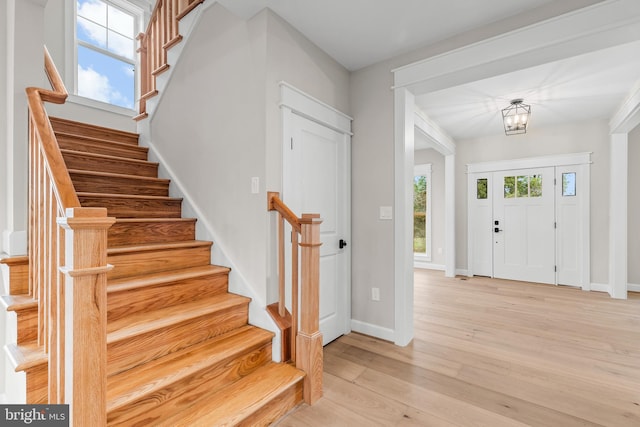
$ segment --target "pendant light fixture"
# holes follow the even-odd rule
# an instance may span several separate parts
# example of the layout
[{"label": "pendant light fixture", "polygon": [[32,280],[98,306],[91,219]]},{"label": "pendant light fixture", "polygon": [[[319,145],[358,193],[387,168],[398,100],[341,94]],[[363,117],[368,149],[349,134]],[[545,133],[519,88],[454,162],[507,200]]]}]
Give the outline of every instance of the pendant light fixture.
[{"label": "pendant light fixture", "polygon": [[527,130],[531,113],[531,106],[523,103],[523,99],[519,98],[517,99],[513,99],[508,107],[502,110],[502,114],[505,133],[507,135],[525,134]]}]

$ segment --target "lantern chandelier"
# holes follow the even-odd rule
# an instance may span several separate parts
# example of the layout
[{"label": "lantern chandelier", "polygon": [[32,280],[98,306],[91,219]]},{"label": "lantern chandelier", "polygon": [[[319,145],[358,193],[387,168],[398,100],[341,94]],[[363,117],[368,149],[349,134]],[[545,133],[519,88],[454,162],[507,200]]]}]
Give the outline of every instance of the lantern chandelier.
[{"label": "lantern chandelier", "polygon": [[531,113],[531,106],[523,103],[523,99],[519,98],[517,99],[513,99],[508,107],[502,110],[502,114],[505,133],[507,135],[513,135],[526,133],[528,126]]}]

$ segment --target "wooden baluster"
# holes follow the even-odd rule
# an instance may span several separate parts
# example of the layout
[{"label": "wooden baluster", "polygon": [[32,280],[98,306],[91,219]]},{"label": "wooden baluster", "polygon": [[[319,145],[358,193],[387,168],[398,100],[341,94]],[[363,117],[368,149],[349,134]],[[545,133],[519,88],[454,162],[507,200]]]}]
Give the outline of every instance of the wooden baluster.
[{"label": "wooden baluster", "polygon": [[43,291],[41,300],[39,301],[42,311],[42,335],[43,333],[42,342],[45,354],[49,352],[49,317],[50,313],[51,283],[50,277],[51,269],[51,247],[52,235],[51,224],[55,219],[51,212],[51,207],[53,195],[53,191],[48,174],[45,174],[44,191],[43,215],[41,219],[43,226],[43,238],[44,244],[42,248],[42,261],[43,268],[42,272],[43,280]]},{"label": "wooden baluster", "polygon": [[37,190],[38,194],[37,215],[37,244],[36,253],[37,257],[36,268],[36,280],[38,307],[38,345],[43,347],[45,338],[44,330],[44,311],[43,302],[45,298],[44,285],[44,267],[45,257],[43,253],[45,245],[44,214],[45,192],[45,179],[46,173],[44,159],[41,152],[39,153],[38,176]]},{"label": "wooden baluster", "polygon": [[316,402],[322,395],[323,354],[322,339],[322,334],[319,330],[319,260],[321,243],[320,238],[320,225],[322,221],[317,214],[303,214],[300,219],[302,239],[301,244],[301,270],[302,276],[300,322],[300,329],[297,335],[297,345],[296,366],[306,373],[303,390],[304,402],[310,405]]},{"label": "wooden baluster", "polygon": [[153,73],[158,66],[158,51],[157,53],[158,38],[157,25],[158,19],[157,15],[155,15],[152,22],[151,31],[149,34],[150,42],[151,65],[150,70],[150,81],[151,91],[156,91],[155,78]]},{"label": "wooden baluster", "polygon": [[144,33],[140,33],[137,37],[139,45],[137,52],[139,53],[140,79],[140,89],[139,112],[140,114],[144,114],[146,111],[146,101],[144,97],[149,91],[148,80],[147,50],[145,44],[145,39],[146,37]]},{"label": "wooden baluster", "polygon": [[[65,232],[63,227],[58,226],[58,237],[57,241],[58,247],[57,251],[58,259],[57,263],[58,269],[57,292],[58,290],[57,321],[56,335],[57,337],[56,347],[57,357],[57,362],[54,366],[57,371],[57,381],[56,388],[57,402],[52,402],[61,404],[65,402],[65,344],[65,275],[61,268],[66,265],[65,258]],[[58,212],[58,217],[64,217],[64,212],[60,209]]]},{"label": "wooden baluster", "polygon": [[57,251],[59,246],[57,241],[59,234],[57,222],[58,207],[55,198],[52,196],[49,208],[50,232],[49,255],[48,253],[49,265],[48,273],[49,279],[49,291],[47,329],[48,333],[46,343],[46,351],[49,355],[49,367],[48,371],[49,377],[49,403],[57,403],[58,399],[57,386],[58,382],[57,371],[58,355],[57,351],[58,333],[58,300],[59,296],[58,283],[58,255]]},{"label": "wooden baluster", "polygon": [[284,228],[284,219],[280,213],[278,213],[278,225],[277,229],[278,239],[278,266],[279,288],[278,315],[285,318],[286,307],[285,306],[285,273]]},{"label": "wooden baluster", "polygon": [[299,269],[299,258],[298,254],[299,236],[298,232],[293,229],[291,233],[292,241],[292,253],[291,257],[292,267],[292,310],[291,335],[292,339],[290,340],[291,344],[291,354],[292,360],[295,364],[296,358],[296,339],[298,328],[299,317],[298,313],[299,307],[299,285],[298,281]]},{"label": "wooden baluster", "polygon": [[162,35],[161,44],[162,62],[162,66],[164,69],[167,65],[167,52],[165,47],[166,43],[170,40],[169,34],[170,28],[170,0],[163,1],[162,16]]},{"label": "wooden baluster", "polygon": [[70,424],[81,426],[106,426],[106,323],[107,319],[106,306],[106,276],[111,267],[107,263],[107,230],[115,222],[115,218],[109,218],[105,208],[73,208],[66,211],[66,217],[60,218],[59,223],[65,229],[66,249],[65,258],[67,265],[61,269],[65,274],[65,364],[65,401],[71,405]]},{"label": "wooden baluster", "polygon": [[[36,237],[33,231],[36,229],[35,220],[36,215],[35,211],[36,203],[35,190],[34,192],[37,171],[35,166],[37,163],[36,159],[37,145],[36,135],[31,112],[29,112],[29,178],[28,176],[29,184],[29,221],[28,250],[30,259],[36,244]],[[29,269],[28,294],[33,297],[34,293],[33,285],[34,283],[34,267],[30,261],[28,268]]]}]

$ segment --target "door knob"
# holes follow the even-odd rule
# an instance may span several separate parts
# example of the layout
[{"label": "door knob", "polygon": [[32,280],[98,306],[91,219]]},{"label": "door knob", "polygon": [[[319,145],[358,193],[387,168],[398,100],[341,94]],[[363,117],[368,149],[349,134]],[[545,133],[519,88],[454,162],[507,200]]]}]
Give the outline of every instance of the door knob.
[{"label": "door knob", "polygon": [[494,230],[495,233],[503,231],[504,230],[497,228],[499,227],[495,227]]},{"label": "door knob", "polygon": [[339,248],[342,249],[346,246],[347,246],[347,242],[345,240],[341,239],[339,241]]}]

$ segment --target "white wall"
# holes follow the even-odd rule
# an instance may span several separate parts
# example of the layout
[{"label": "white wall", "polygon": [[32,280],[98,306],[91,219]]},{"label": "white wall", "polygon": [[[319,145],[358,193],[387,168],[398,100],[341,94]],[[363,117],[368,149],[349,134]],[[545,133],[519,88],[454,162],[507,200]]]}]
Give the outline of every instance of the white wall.
[{"label": "white wall", "polygon": [[[279,82],[283,80],[339,109],[348,109],[348,72],[269,10],[263,10],[247,22],[237,17],[217,3],[205,10],[187,43],[151,123],[151,146],[162,160],[167,173],[187,196],[200,223],[205,223],[217,247],[235,264],[236,271],[255,292],[261,303],[273,302],[268,283],[276,284],[270,231],[273,215],[266,212],[266,191],[281,191],[282,154]],[[259,194],[250,194],[251,177],[259,177],[261,185]]]},{"label": "white wall", "polygon": [[215,229],[216,243],[234,262],[249,283],[255,284],[259,297],[265,301],[266,260],[264,255],[266,244],[266,197],[263,184],[259,194],[250,194],[251,177],[258,177],[261,183],[265,182],[265,93],[264,88],[266,36],[266,20],[264,14],[248,22],[237,18],[217,3],[204,12],[186,45],[151,123],[151,143],[174,182],[180,185],[200,214],[199,222],[208,224]]},{"label": "white wall", "polygon": [[444,188],[445,172],[444,156],[433,149],[415,150],[414,157],[414,162],[416,165],[423,164],[431,164],[432,175],[431,180],[431,215],[432,255],[430,263],[444,266],[445,262],[445,253],[446,249],[445,240],[445,193]]},{"label": "white wall", "polygon": [[640,126],[637,126],[629,135],[628,153],[629,165],[628,171],[629,175],[628,198],[628,283],[638,285],[640,285],[640,251],[640,221],[637,220],[640,216],[640,167],[637,166],[640,159]]}]

